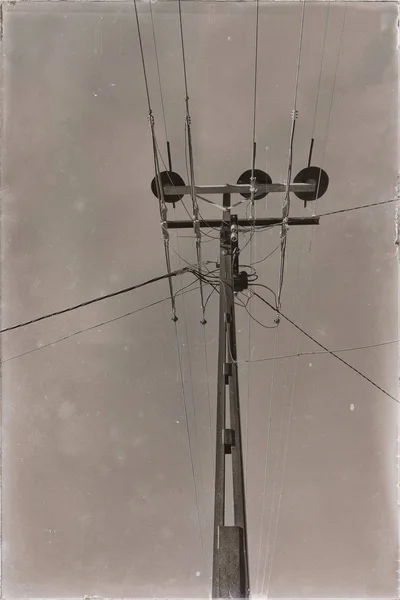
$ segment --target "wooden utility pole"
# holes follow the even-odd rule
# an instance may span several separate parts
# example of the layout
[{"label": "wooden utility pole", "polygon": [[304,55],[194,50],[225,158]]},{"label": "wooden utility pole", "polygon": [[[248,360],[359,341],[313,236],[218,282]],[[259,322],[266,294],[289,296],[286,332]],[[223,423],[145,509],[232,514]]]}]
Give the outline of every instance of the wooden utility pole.
[{"label": "wooden utility pole", "polygon": [[[248,555],[245,490],[242,445],[235,319],[235,293],[248,287],[247,272],[239,272],[238,225],[261,227],[282,224],[282,218],[259,218],[252,221],[241,219],[231,213],[230,199],[232,193],[248,193],[252,191],[250,185],[195,186],[195,194],[223,194],[223,219],[198,220],[199,227],[220,227],[220,268],[219,327],[216,446],[213,562],[212,587],[212,597],[217,599],[228,598],[248,598],[250,594],[249,562]],[[194,192],[190,186],[174,186],[165,184],[163,188],[166,202],[171,195],[176,199]],[[289,191],[305,194],[315,194],[316,182],[298,183],[290,184]],[[288,189],[285,184],[272,184],[257,184],[256,193],[280,192]],[[318,217],[288,218],[288,225],[311,225],[320,223]],[[234,525],[226,525],[225,512],[227,498],[233,499]],[[231,454],[232,476],[232,490],[226,490],[226,457]],[[168,228],[193,228],[193,220],[166,222]]]}]

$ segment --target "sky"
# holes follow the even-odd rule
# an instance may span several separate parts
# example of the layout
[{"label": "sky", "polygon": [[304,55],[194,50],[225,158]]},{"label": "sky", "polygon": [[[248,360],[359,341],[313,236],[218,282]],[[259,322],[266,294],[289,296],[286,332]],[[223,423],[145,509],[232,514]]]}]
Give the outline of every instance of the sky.
[{"label": "sky", "polygon": [[[177,329],[171,318],[166,280],[112,299],[2,335],[2,597],[209,597],[211,584],[218,308],[216,293],[207,304],[207,326],[202,326],[198,289],[177,298]],[[5,6],[3,50],[2,235],[2,328],[162,275],[165,265],[157,202],[150,190],[153,168],[145,91],[133,5],[113,1],[96,3],[22,2]],[[275,330],[272,311],[254,297],[248,305],[254,321],[237,306],[239,373],[246,474],[250,577],[252,595],[272,598],[397,597],[397,403],[329,354],[308,354],[292,358],[275,358],[321,349],[283,320]],[[293,174],[306,166],[311,136],[315,138],[313,162],[327,171],[331,186],[315,206],[306,206],[292,195],[291,216],[311,216],[394,199],[397,173],[397,116],[396,3],[306,3],[300,64]],[[292,227],[289,231],[281,310],[323,345],[335,350],[397,340],[397,259],[395,243],[395,203],[321,217],[319,226]],[[184,2],[182,6],[196,184],[234,183],[251,165],[254,80],[255,2]],[[257,167],[267,171],[275,182],[285,181],[302,11],[301,3],[260,3],[256,127]],[[173,168],[187,181],[184,146],[185,97],[177,2],[152,3],[168,138],[171,144]],[[392,343],[339,355],[393,396],[397,395],[397,344]],[[164,160],[166,141],[149,4],[138,5],[157,138]],[[279,245],[278,228],[257,233],[241,254],[241,264],[260,261]],[[195,261],[195,245],[191,230],[170,232],[173,269]],[[258,282],[278,290],[279,251],[257,265]],[[283,194],[271,194],[257,205],[257,216],[280,216]],[[204,260],[218,261],[219,243],[204,232]],[[219,218],[219,210],[201,201],[200,210],[204,218]],[[186,217],[182,204],[168,211],[170,219]],[[191,282],[190,274],[174,279],[175,291]],[[273,295],[264,288],[254,288],[270,302]],[[326,18],[328,22],[324,58],[321,66]],[[176,348],[182,359],[183,387]]]}]

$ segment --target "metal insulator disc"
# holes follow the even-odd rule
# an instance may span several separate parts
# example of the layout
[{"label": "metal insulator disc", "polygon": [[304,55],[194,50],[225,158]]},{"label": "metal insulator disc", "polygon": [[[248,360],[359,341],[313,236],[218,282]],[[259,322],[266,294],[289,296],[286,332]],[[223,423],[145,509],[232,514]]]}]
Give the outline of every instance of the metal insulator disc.
[{"label": "metal insulator disc", "polygon": [[309,201],[313,201],[325,194],[328,188],[329,182],[328,174],[322,169],[314,166],[310,166],[301,170],[294,179],[292,183],[315,183],[316,187],[315,191],[311,192],[293,192],[297,197],[305,202]]},{"label": "metal insulator disc", "polygon": [[[164,187],[168,185],[173,186],[185,186],[185,182],[180,176],[180,175],[172,171],[164,171],[160,173],[161,182]],[[168,195],[164,194],[164,199],[166,203],[172,203],[174,204],[179,201],[184,197],[184,194]],[[157,189],[156,178],[154,177],[151,183],[151,190],[154,195],[159,199],[161,199],[158,194]]]},{"label": "metal insulator disc", "polygon": [[[254,176],[256,180],[256,184],[272,184],[272,179],[268,174],[263,171],[258,169],[254,169]],[[252,171],[253,170],[249,169],[242,174],[239,178],[237,182],[238,185],[246,184],[247,185],[251,184]],[[264,192],[254,195],[254,199],[258,200],[266,197],[269,192]],[[251,199],[251,193],[240,193],[241,196],[247,199]]]}]

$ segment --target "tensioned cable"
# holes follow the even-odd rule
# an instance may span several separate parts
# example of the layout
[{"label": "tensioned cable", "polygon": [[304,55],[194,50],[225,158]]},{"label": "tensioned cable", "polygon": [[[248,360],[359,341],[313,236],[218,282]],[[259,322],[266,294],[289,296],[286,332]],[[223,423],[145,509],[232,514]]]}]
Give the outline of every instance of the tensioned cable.
[{"label": "tensioned cable", "polygon": [[[339,64],[345,26],[347,11],[348,4],[348,0],[346,0],[345,5],[339,45],[336,64],[331,98],[329,110],[326,130],[324,147],[322,157],[321,170],[319,176],[317,187],[316,199],[314,205],[313,212],[313,216],[317,215],[316,214],[318,200],[318,196],[323,166],[324,168],[325,156],[330,126],[332,109],[334,97]],[[315,227],[312,227],[311,237],[310,242],[309,248],[309,252],[311,252],[312,244],[314,233]]]},{"label": "tensioned cable", "polygon": [[[256,119],[257,97],[258,42],[259,36],[259,0],[256,1],[255,46],[254,75],[253,119],[252,146],[252,162],[250,196],[251,208],[252,230],[249,241],[250,245],[250,265],[253,261],[253,238],[255,230],[255,226],[256,214],[254,198],[255,190],[255,179],[254,174],[256,158]],[[247,395],[246,418],[245,475],[245,488],[247,488],[248,471],[247,467],[248,461],[249,421],[250,413],[250,383],[251,367],[249,363],[247,373]],[[251,357],[251,298],[249,298],[250,308],[244,307],[248,313],[248,350],[249,360]]]},{"label": "tensioned cable", "polygon": [[[279,520],[279,501],[278,504],[278,513],[274,523],[273,521],[277,483],[275,481],[273,492],[268,532],[268,539],[265,557],[261,587],[261,592],[263,591],[267,568],[269,554],[270,552],[273,557],[275,549],[276,528]],[[295,290],[295,294],[293,294],[293,301],[292,312],[294,313],[298,303],[299,293],[299,283],[301,262],[303,243],[304,229],[301,230],[301,239],[300,250],[297,254],[297,273]],[[281,450],[283,435],[283,429],[285,418],[285,412],[282,401],[282,412],[279,433],[279,443],[277,455],[278,465],[281,457]],[[289,365],[287,364],[284,377],[285,377],[285,382],[282,389],[286,392],[289,374]],[[289,349],[291,348],[293,332],[293,329],[290,334]],[[291,414],[289,414],[288,428],[290,426]],[[283,452],[283,464],[285,464],[285,456]],[[273,292],[266,285],[265,287],[270,291]],[[289,394],[289,401],[293,400]],[[275,296],[275,302],[277,306],[277,301]],[[285,392],[283,396],[287,396]]]},{"label": "tensioned cable", "polygon": [[[173,187],[177,187],[172,180],[167,168],[165,162],[163,158],[157,142],[156,141],[157,146],[157,150],[171,184]],[[216,237],[209,234],[205,232],[202,234],[206,236],[211,239],[201,243],[207,243],[220,238]],[[188,216],[193,223],[193,216],[189,212],[182,198],[182,205]],[[199,211],[199,216],[209,228],[215,231],[220,231],[214,227],[206,222]],[[189,179],[189,172],[187,162],[187,143],[185,139],[185,146],[186,166],[188,177]],[[173,233],[176,238],[177,234]],[[182,238],[186,236],[184,236],[178,236]],[[197,197],[202,197],[197,195]]]},{"label": "tensioned cable", "polygon": [[[186,171],[189,181],[190,177],[188,161],[188,140],[186,135],[187,129],[187,125],[185,122],[185,142],[184,146],[185,154],[185,161]],[[206,222],[200,213],[198,206],[197,207],[197,214],[209,227],[211,229],[219,234],[219,229]],[[182,198],[182,204],[191,221],[194,223],[195,217],[190,214]],[[212,239],[219,240],[219,236],[214,236],[207,234],[203,232],[203,235],[205,235]],[[198,197],[197,193],[195,197]]]},{"label": "tensioned cable", "polygon": [[[274,529],[273,523],[274,509],[274,503],[276,495],[277,485],[277,481],[275,480],[273,488],[273,499],[271,503],[270,515],[268,531],[268,541],[265,560],[264,569],[263,579],[261,585],[261,594],[264,587],[266,571],[267,563],[269,555],[271,533]],[[282,437],[285,412],[283,407],[280,422],[279,434],[278,457],[277,459],[278,463],[278,471],[279,469],[279,460],[281,451]],[[272,552],[273,554],[273,547]]]},{"label": "tensioned cable", "polygon": [[[148,105],[148,119],[151,131],[153,151],[153,155],[157,193],[159,200],[159,208],[164,245],[164,250],[168,274],[171,272],[170,256],[169,251],[169,236],[167,224],[167,207],[165,201],[163,187],[160,175],[160,171],[158,159],[157,146],[155,130],[155,121],[151,105],[148,82],[141,33],[140,25],[137,7],[137,0],[134,0],[134,6],[141,57],[144,78]],[[172,314],[173,321],[177,319],[176,314],[175,301],[171,277],[168,280],[171,298]]]},{"label": "tensioned cable", "polygon": [[[184,327],[186,336],[187,350],[187,354],[191,391],[193,408],[194,424],[195,438],[200,475],[200,483],[202,496],[204,496],[204,490],[202,468],[200,453],[198,426],[198,422],[193,381],[193,374],[188,332],[186,308],[185,298],[183,298],[183,305]],[[179,237],[177,235],[177,242],[178,252],[180,255]],[[206,565],[205,552],[202,540],[202,545],[204,557],[204,562]],[[193,477],[194,475],[194,465],[193,467]],[[182,275],[181,277],[181,286],[182,284]],[[201,279],[198,280],[202,283]],[[199,521],[200,523],[200,516]]]},{"label": "tensioned cable", "polygon": [[[173,182],[167,167],[158,144],[156,140],[157,151],[164,167],[171,186],[175,188],[178,186]],[[186,169],[189,181],[190,180],[187,151],[186,126],[185,129],[185,149]],[[224,208],[217,204],[204,198],[200,195],[196,193],[196,197],[201,199],[221,209],[225,210]],[[193,221],[193,216],[189,212],[186,207],[182,198],[182,204],[190,220]],[[213,239],[219,239],[219,238],[212,236],[203,232],[203,234]],[[209,225],[209,228],[215,231],[220,231],[211,225]],[[239,202],[235,204],[232,206],[235,207],[243,202]],[[199,215],[204,222],[206,222],[201,215],[199,210]],[[179,236],[182,238],[185,236]],[[202,243],[207,243],[206,241]]]},{"label": "tensioned cable", "polygon": [[[329,353],[329,351],[323,350],[319,351],[299,352],[297,353],[278,356],[274,356],[256,359],[253,359],[252,362],[262,362],[274,360],[278,360],[284,359],[295,358],[303,356],[320,355]],[[331,352],[340,353],[373,348],[399,343],[400,339],[399,339],[359,346],[355,346],[346,348],[335,349]],[[241,361],[237,361],[243,363],[248,361],[245,360]]]},{"label": "tensioned cable", "polygon": [[[241,303],[240,305],[244,308],[248,315],[250,319],[254,321],[261,326],[266,329],[275,329],[277,326],[277,324],[271,325],[266,325],[264,324],[260,321],[252,314],[251,313],[247,307],[247,304],[245,304]],[[244,362],[249,363],[254,362],[250,360],[249,360]],[[237,360],[234,362],[239,363]]]},{"label": "tensioned cable", "polygon": [[[187,81],[186,62],[183,31],[181,0],[178,0],[180,30],[183,65],[185,92],[185,97],[186,113],[185,117],[189,157],[190,173],[190,182],[193,211],[193,221],[194,231],[196,238],[196,252],[199,271],[201,271],[201,229],[199,225],[199,221],[198,206],[195,191],[194,165],[193,160],[193,153],[191,131],[191,120],[189,106],[188,85]],[[205,312],[204,304],[203,289],[200,285],[200,291],[202,315],[202,324],[206,323],[204,312]]]},{"label": "tensioned cable", "polygon": [[[325,55],[326,47],[327,35],[331,4],[331,0],[328,0],[328,6],[326,18],[325,22],[325,26],[323,42],[323,48],[321,58],[318,81],[316,99],[313,121],[311,139],[312,145],[314,141],[315,128],[316,122],[316,118],[318,110],[320,94],[320,88],[321,84],[323,67]],[[311,146],[310,153],[311,154],[312,147]],[[309,161],[309,167],[310,165],[310,159]]]},{"label": "tensioned cable", "polygon": [[[213,444],[212,443],[212,432],[211,409],[211,400],[209,383],[208,366],[208,360],[207,345],[205,333],[205,329],[203,328],[204,351],[205,353],[205,365],[207,386],[208,404],[209,411],[210,443],[210,449],[212,457],[213,477],[214,475],[214,454],[212,451]],[[173,252],[177,255],[179,259],[186,263],[190,266],[194,266],[189,263],[181,256],[180,252],[176,252],[172,247]],[[214,285],[212,290],[204,304],[204,308],[206,309],[207,304],[212,294],[215,290]],[[208,271],[206,277],[211,277],[218,269],[212,272]],[[179,240],[180,236],[178,234],[177,238],[178,250],[179,248]],[[218,264],[212,261],[205,261],[205,263]]]},{"label": "tensioned cable", "polygon": [[366,208],[384,205],[390,203],[396,202],[400,201],[396,198],[394,198],[385,201],[358,206],[345,209],[338,210],[320,214],[319,217],[323,217],[341,213],[344,213],[356,210],[364,209]]},{"label": "tensioned cable", "polygon": [[295,84],[294,97],[292,116],[292,123],[290,137],[287,176],[286,189],[285,196],[282,207],[281,245],[281,257],[279,283],[278,300],[278,307],[280,310],[281,304],[281,300],[285,262],[286,248],[288,228],[288,223],[290,207],[290,187],[292,170],[294,137],[296,121],[298,116],[297,107],[297,101],[300,69],[303,37],[305,14],[305,8],[306,2],[303,0],[298,55]]},{"label": "tensioned cable", "polygon": [[[46,344],[40,345],[35,348],[20,354],[15,355],[1,361],[0,364],[23,357],[27,355],[54,345],[63,341],[65,341],[75,336],[104,326],[110,324],[127,317],[164,302],[170,299],[170,297],[166,297],[124,314],[83,329],[77,331],[73,333],[53,341]],[[193,291],[186,288],[188,288],[196,283],[196,279],[175,294],[178,296]]]},{"label": "tensioned cable", "polygon": [[191,272],[190,267],[183,267],[185,268],[157,277],[153,278],[142,283],[131,286],[115,292],[100,296],[65,309],[59,310],[25,322],[12,326],[0,330],[0,333],[3,333],[18,329],[44,320],[53,317],[58,316],[95,303],[129,292],[166,278],[170,278],[184,273],[185,272]]},{"label": "tensioned cable", "polygon": [[[266,490],[268,467],[269,447],[271,435],[272,415],[273,396],[275,372],[276,361],[274,361],[272,369],[271,384],[269,394],[268,430],[267,431],[267,440],[265,457],[264,478],[262,501],[261,521],[258,556],[257,567],[256,589],[257,591],[259,577],[261,554],[262,537],[264,525],[264,518],[266,499]],[[277,328],[275,332],[273,350],[273,355],[276,355],[276,349],[279,333],[279,328]],[[268,549],[270,533],[268,530],[266,553],[268,557]]]},{"label": "tensioned cable", "polygon": [[[328,353],[344,364],[350,369],[356,373],[384,394],[393,400],[397,403],[400,403],[397,399],[356,368],[340,357],[332,351],[318,341],[312,336],[299,326],[292,320],[281,312],[280,311],[280,315],[287,321],[304,334],[304,335],[315,343]],[[255,292],[253,293],[275,312],[276,308],[266,300],[262,296]]]},{"label": "tensioned cable", "polygon": [[164,127],[167,145],[168,145],[168,136],[166,119],[165,110],[164,99],[163,95],[161,79],[158,52],[156,40],[155,29],[153,16],[152,5],[152,1],[149,2],[151,19],[153,37],[155,52],[157,69],[160,95],[162,110],[163,115]]},{"label": "tensioned cable", "polygon": [[276,294],[273,289],[268,286],[264,285],[266,284],[254,283],[250,283],[251,287],[261,287],[268,290],[274,297],[275,301],[275,305],[277,302],[277,298]]},{"label": "tensioned cable", "polygon": [[[269,590],[275,553],[276,543],[280,517],[283,488],[287,462],[287,454],[291,429],[292,417],[295,395],[295,390],[298,368],[298,360],[296,358],[292,389],[289,398],[289,411],[287,429],[285,443],[284,447],[283,462],[281,469],[281,478],[280,491],[278,495],[278,501],[277,514],[273,539],[271,557],[269,563],[268,578],[266,595],[267,599]],[[304,235],[304,227],[301,232],[301,241],[300,245],[296,284],[296,291],[293,312],[295,311],[299,297],[299,292],[300,272]],[[306,299],[304,295],[301,312],[301,325],[303,325],[303,318]],[[300,336],[298,336],[297,347],[297,352],[299,352],[300,346]],[[262,588],[263,591],[267,564],[265,567]],[[287,367],[286,376],[286,382],[287,380],[288,371],[289,367]],[[291,340],[288,347],[291,348]]]},{"label": "tensioned cable", "polygon": [[263,262],[273,255],[281,246],[280,244],[276,246],[274,250],[273,250],[266,256],[262,259],[258,261],[251,263],[252,265],[259,264],[262,262]]},{"label": "tensioned cable", "polygon": [[[41,350],[67,340],[73,337],[94,329],[96,329],[112,323],[146,309],[171,299],[169,296],[159,300],[124,314],[83,329],[77,331],[73,333],[63,337],[20,354],[15,355],[1,361],[0,364],[23,357],[27,355]],[[188,288],[196,283],[196,279],[176,292],[175,297],[179,296],[195,290],[199,290],[199,287],[195,288],[192,290],[186,289]],[[204,281],[207,285],[211,285],[213,293],[216,289],[215,285],[205,280]],[[197,273],[193,272],[193,274],[198,278]],[[211,295],[210,294],[207,300],[207,302]]]},{"label": "tensioned cable", "polygon": [[[78,331],[53,341],[47,344],[42,345],[28,351],[8,358],[1,361],[0,364],[13,360],[43,349],[69,339],[75,336],[117,321],[142,311],[146,309],[164,302],[171,299],[169,296],[119,316]],[[253,359],[251,362],[260,362],[273,361],[277,360],[295,358],[299,356],[306,356],[327,354],[329,351],[322,350],[318,351],[299,352],[299,353]],[[400,339],[386,341],[365,345],[336,349],[331,352],[339,353],[374,348],[399,343]],[[212,289],[205,304],[207,307],[208,301],[213,293],[217,290],[216,286],[210,283]],[[177,297],[182,294],[185,294],[200,288],[194,288],[191,290],[184,291],[180,290],[174,295]],[[196,279],[183,288],[184,290],[195,284]],[[249,362],[246,360],[237,360],[236,363],[244,363]]]},{"label": "tensioned cable", "polygon": [[[213,479],[215,476],[215,459],[213,450],[212,431],[211,408],[211,398],[209,381],[208,358],[207,347],[207,343],[205,333],[205,328],[203,328],[204,345],[205,357],[205,366],[207,386],[207,391],[209,415],[209,422],[210,442],[210,446],[212,465]],[[204,307],[206,308],[207,303],[210,297],[214,290],[212,290],[205,303]]]},{"label": "tensioned cable", "polygon": [[198,522],[201,544],[203,555],[204,557],[204,546],[202,530],[199,507],[199,503],[198,496],[193,457],[192,447],[187,409],[186,396],[184,388],[184,383],[182,365],[178,335],[177,324],[175,321],[175,334],[177,351],[179,366],[181,382],[182,394],[184,406],[185,417],[188,440],[192,474],[193,481],[194,483],[195,499],[197,510]]}]

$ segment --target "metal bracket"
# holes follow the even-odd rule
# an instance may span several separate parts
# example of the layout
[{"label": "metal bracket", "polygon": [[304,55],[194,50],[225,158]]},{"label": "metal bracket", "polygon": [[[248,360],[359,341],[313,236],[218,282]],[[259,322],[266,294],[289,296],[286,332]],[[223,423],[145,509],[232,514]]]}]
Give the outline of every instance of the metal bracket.
[{"label": "metal bracket", "polygon": [[235,431],[232,429],[224,429],[223,432],[223,443],[225,447],[225,454],[231,454],[232,447],[236,446],[235,445]]}]

